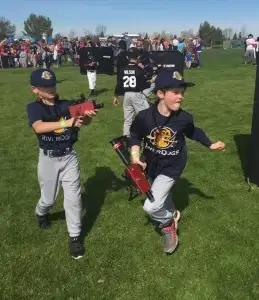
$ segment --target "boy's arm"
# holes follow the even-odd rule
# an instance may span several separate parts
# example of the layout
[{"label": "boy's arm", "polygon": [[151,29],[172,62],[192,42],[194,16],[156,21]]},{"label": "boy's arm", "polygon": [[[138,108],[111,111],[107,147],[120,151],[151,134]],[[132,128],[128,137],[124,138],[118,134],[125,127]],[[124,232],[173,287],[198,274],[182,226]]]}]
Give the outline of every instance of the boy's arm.
[{"label": "boy's arm", "polygon": [[212,143],[208,136],[206,134],[203,129],[194,126],[193,119],[187,126],[184,133],[186,137],[187,137],[192,140],[194,140],[209,148],[211,147]]},{"label": "boy's arm", "polygon": [[35,132],[39,134],[53,132],[53,131],[67,127],[71,127],[73,122],[72,123],[72,119],[55,122],[43,122],[42,118],[41,109],[36,106],[27,105],[27,111],[29,122],[29,126],[32,127]]},{"label": "boy's arm", "polygon": [[205,146],[212,150],[223,150],[225,149],[225,145],[223,142],[219,141],[213,144],[206,134],[203,129],[194,126],[193,119],[187,126],[185,132],[185,136],[193,140],[195,140]]},{"label": "boy's arm", "polygon": [[140,161],[140,156],[141,144],[144,137],[144,133],[143,129],[144,123],[139,113],[134,120],[131,126],[130,131],[130,138],[131,154],[132,162],[136,164],[138,164],[144,168],[146,167],[146,164]]},{"label": "boy's arm", "polygon": [[143,127],[145,124],[143,120],[142,119],[140,114],[138,114],[135,118],[130,128],[130,144],[131,148],[138,149],[140,149],[142,141],[144,137],[143,131]]}]

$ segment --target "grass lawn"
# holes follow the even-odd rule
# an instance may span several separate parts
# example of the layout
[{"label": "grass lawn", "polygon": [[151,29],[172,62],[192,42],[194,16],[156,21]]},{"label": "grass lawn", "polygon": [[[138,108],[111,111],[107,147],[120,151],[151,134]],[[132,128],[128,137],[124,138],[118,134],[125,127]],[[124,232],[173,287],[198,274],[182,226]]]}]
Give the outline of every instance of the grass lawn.
[{"label": "grass lawn", "polygon": [[[116,77],[98,76],[98,88],[104,92],[98,96],[98,101],[104,101],[106,107],[101,110],[91,126],[82,129],[77,147],[81,169],[81,178],[84,188],[83,201],[87,210],[84,221],[86,256],[77,262],[68,256],[68,237],[63,209],[62,192],[52,210],[53,227],[49,232],[41,231],[36,225],[34,211],[39,195],[37,176],[38,151],[36,137],[27,125],[26,104],[34,99],[28,86],[30,70],[0,70],[0,116],[1,136],[0,149],[1,181],[0,222],[1,258],[0,299],[23,300],[92,300],[96,299],[115,300],[168,300],[259,299],[259,272],[258,261],[259,243],[258,236],[259,228],[258,191],[249,193],[243,177],[242,162],[248,158],[246,152],[250,130],[254,89],[255,67],[242,64],[242,53],[238,50],[209,50],[203,54],[204,68],[187,70],[186,79],[195,81],[196,87],[188,91],[183,107],[194,115],[197,126],[204,128],[213,141],[223,140],[227,147],[225,152],[212,152],[195,142],[189,140],[189,161],[182,177],[174,188],[174,200],[182,215],[179,227],[180,248],[171,257],[163,254],[161,238],[147,220],[142,209],[142,196],[130,203],[121,175],[124,167],[108,142],[111,138],[121,135],[123,119],[122,109],[112,107],[113,91]],[[87,77],[80,75],[78,68],[64,67],[56,71],[59,80],[58,89],[62,98],[76,98],[83,92],[88,93]]]}]

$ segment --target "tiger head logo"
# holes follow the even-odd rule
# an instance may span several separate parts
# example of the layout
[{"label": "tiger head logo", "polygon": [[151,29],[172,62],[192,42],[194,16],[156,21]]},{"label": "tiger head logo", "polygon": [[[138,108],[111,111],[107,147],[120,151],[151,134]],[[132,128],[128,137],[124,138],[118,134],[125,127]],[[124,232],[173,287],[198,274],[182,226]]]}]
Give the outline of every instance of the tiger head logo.
[{"label": "tiger head logo", "polygon": [[149,135],[147,137],[150,141],[152,145],[160,149],[166,149],[170,147],[174,147],[176,144],[177,143],[176,138],[176,132],[175,132],[171,129],[167,127],[164,127],[160,129],[158,128],[153,129]]},{"label": "tiger head logo", "polygon": [[50,72],[46,71],[43,72],[41,77],[43,78],[41,79],[49,80],[53,77],[52,76]]}]

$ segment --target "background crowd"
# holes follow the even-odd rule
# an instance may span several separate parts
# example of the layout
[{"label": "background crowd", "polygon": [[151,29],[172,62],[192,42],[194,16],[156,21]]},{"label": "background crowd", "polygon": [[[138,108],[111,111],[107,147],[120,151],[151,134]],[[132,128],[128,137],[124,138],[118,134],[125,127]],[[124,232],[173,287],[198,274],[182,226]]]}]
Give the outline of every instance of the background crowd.
[{"label": "background crowd", "polygon": [[47,44],[44,39],[41,42],[35,43],[30,40],[24,40],[8,41],[8,39],[4,39],[0,44],[0,52],[1,56],[0,63],[1,67],[7,68],[48,67],[51,65],[54,67],[60,67],[64,61],[71,61],[73,65],[77,65],[79,61],[79,56],[80,48],[85,47],[111,47],[114,49],[115,55],[122,50],[124,50],[133,47],[147,51],[164,51],[177,50],[183,53],[186,57],[187,62],[192,60],[193,56],[198,62],[203,45],[201,39],[198,37],[185,40],[180,37],[174,36],[170,39],[160,38],[149,38],[147,35],[143,38],[136,38],[138,39],[124,37],[120,38],[111,37],[94,40],[90,38],[83,40],[70,40],[65,37]]}]

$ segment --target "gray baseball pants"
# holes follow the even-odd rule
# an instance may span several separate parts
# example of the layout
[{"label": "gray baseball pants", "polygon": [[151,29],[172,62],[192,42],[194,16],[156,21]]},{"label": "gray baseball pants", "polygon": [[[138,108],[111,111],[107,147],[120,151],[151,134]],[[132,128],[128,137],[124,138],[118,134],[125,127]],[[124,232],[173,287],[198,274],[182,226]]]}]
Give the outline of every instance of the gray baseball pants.
[{"label": "gray baseball pants", "polygon": [[60,157],[50,157],[45,155],[42,149],[40,149],[38,167],[38,179],[41,191],[41,196],[36,207],[36,213],[41,216],[47,214],[51,208],[55,203],[57,197],[61,186],[62,185],[64,192],[64,205],[67,227],[70,237],[76,237],[80,235],[82,223],[82,208],[81,195],[80,174],[79,165],[75,149],[67,155]]},{"label": "gray baseball pants", "polygon": [[168,225],[172,222],[175,210],[175,208],[172,197],[172,188],[175,183],[174,179],[164,175],[158,175],[155,179],[152,184],[152,188],[151,189],[154,197],[154,201],[152,201],[147,198],[145,201],[143,208],[146,213],[150,216],[150,218],[159,223],[160,227],[163,227]]},{"label": "gray baseball pants", "polygon": [[141,111],[146,109],[149,108],[149,104],[146,97],[142,93],[136,92],[126,92],[124,96],[123,106],[124,114],[124,120],[123,135],[130,135],[130,128],[134,118],[135,114],[137,114]]}]

